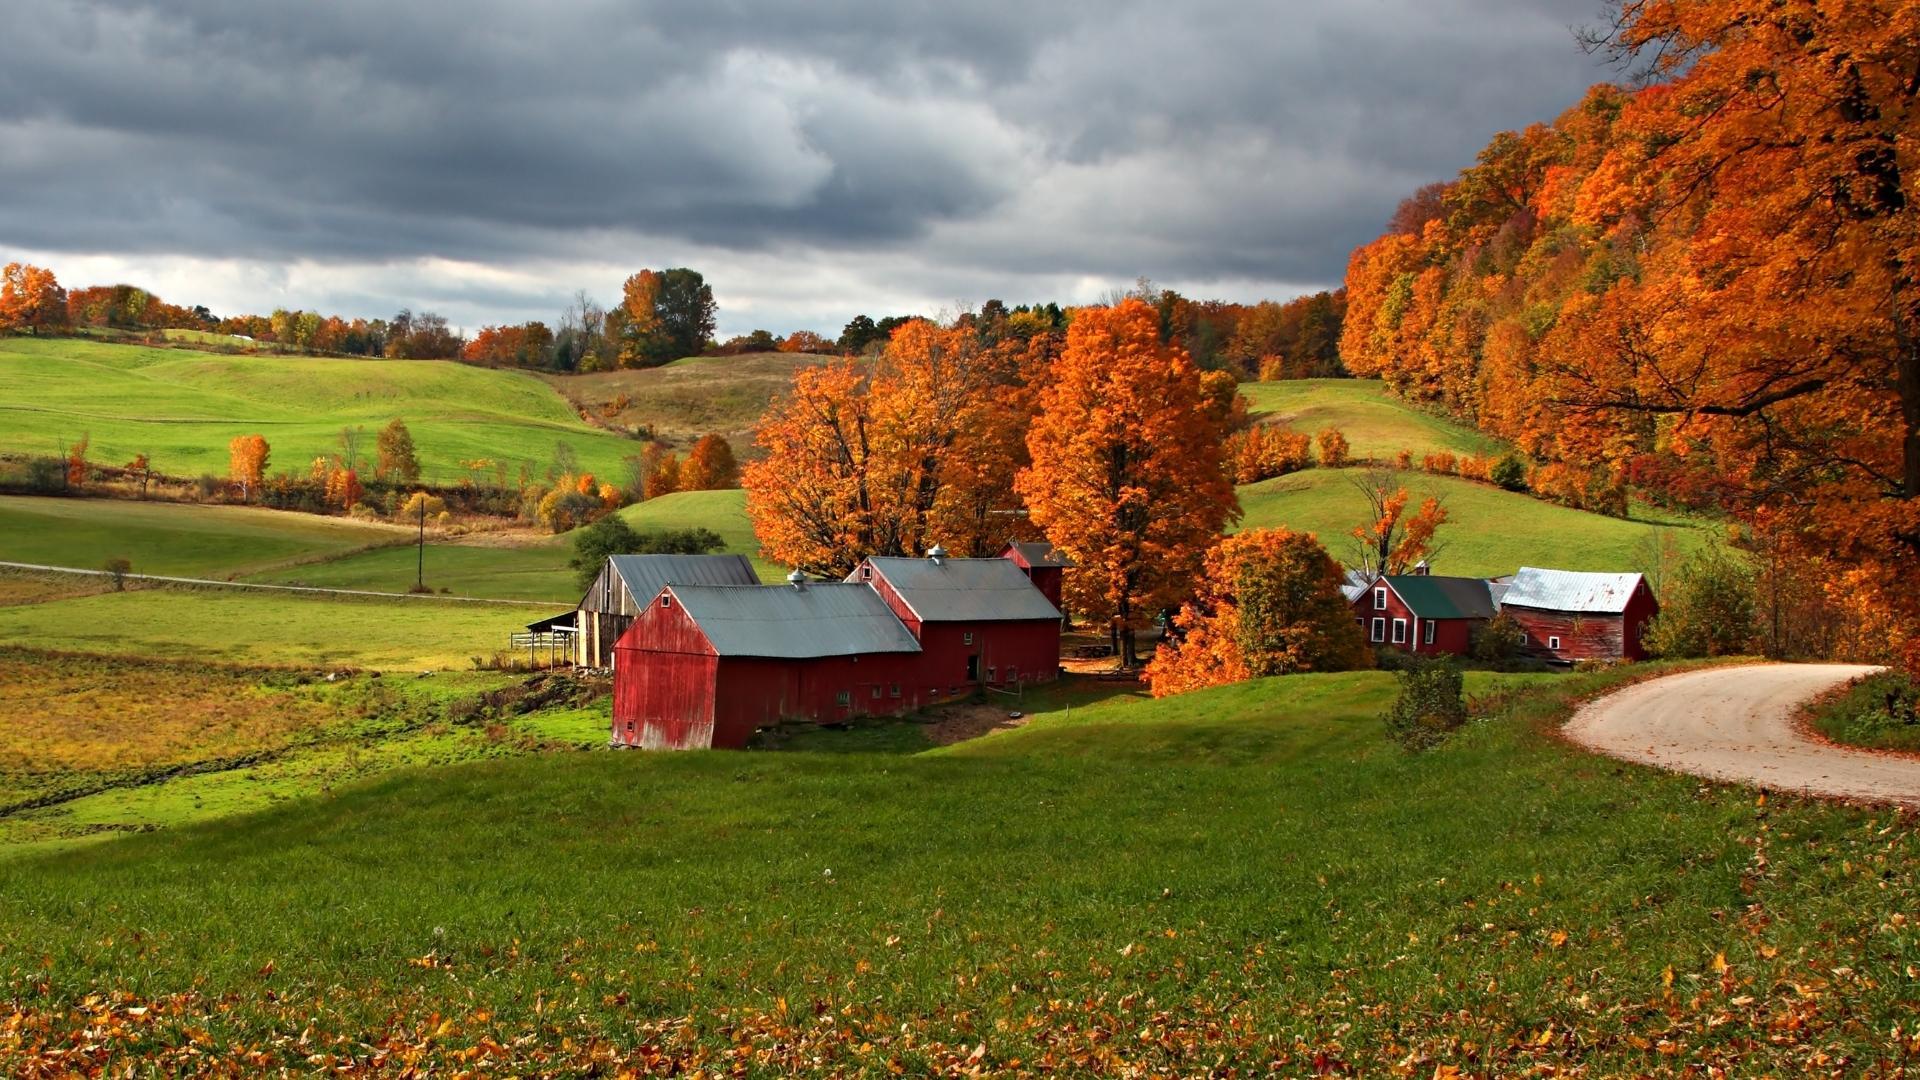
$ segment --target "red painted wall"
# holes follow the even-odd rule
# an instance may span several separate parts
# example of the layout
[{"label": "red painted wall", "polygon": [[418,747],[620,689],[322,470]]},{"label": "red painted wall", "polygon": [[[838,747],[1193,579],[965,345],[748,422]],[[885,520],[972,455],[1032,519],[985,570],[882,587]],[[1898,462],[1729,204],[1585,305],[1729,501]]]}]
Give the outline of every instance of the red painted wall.
[{"label": "red painted wall", "polygon": [[921,678],[924,686],[949,698],[954,692],[971,692],[967,676],[969,656],[975,656],[979,683],[1008,687],[1017,683],[1051,682],[1057,677],[1059,666],[1060,628],[1054,620],[1020,622],[926,623],[918,629],[922,648]]},{"label": "red painted wall", "polygon": [[[1643,580],[1636,588],[1621,614],[1566,613],[1509,606],[1504,609],[1526,632],[1524,651],[1533,656],[1564,661],[1623,659],[1635,661],[1647,659],[1644,638],[1647,624],[1658,611],[1657,602]],[[1557,636],[1562,644],[1558,650],[1549,648],[1549,640]]]},{"label": "red painted wall", "polygon": [[[1470,619],[1415,620],[1414,613],[1391,587],[1386,588],[1386,609],[1374,608],[1374,589],[1381,586],[1372,586],[1351,605],[1356,618],[1362,620],[1363,638],[1371,645],[1386,645],[1417,654],[1440,653],[1465,656],[1470,652],[1473,629],[1482,620]],[[1393,622],[1396,618],[1407,622],[1407,639],[1399,644],[1392,640]],[[1375,642],[1372,636],[1372,621],[1375,617],[1386,619],[1382,641]],[[1426,628],[1430,621],[1434,627],[1434,641],[1429,645],[1425,640]]]}]

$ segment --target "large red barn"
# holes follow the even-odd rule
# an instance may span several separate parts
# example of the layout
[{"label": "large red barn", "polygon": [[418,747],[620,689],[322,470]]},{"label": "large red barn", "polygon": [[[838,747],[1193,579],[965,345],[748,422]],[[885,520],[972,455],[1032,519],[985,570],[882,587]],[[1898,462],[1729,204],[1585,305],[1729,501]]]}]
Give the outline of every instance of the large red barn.
[{"label": "large red barn", "polygon": [[1055,680],[1059,671],[1060,612],[1015,563],[1007,559],[949,559],[936,546],[927,558],[871,557],[863,561],[846,580],[871,585],[922,647],[920,678],[932,700],[964,692],[977,685],[1002,686]]},{"label": "large red barn", "polygon": [[1378,576],[1363,582],[1352,582],[1347,588],[1356,619],[1370,644],[1390,646],[1410,653],[1468,655],[1477,629],[1494,615],[1495,609],[1488,583],[1482,579],[1411,574]]},{"label": "large red barn", "polygon": [[1658,602],[1641,574],[1633,573],[1594,573],[1522,567],[1505,585],[1499,608],[1526,632],[1523,651],[1535,657],[1562,662],[1611,659],[1642,660],[1648,656],[1643,642],[1647,625],[1658,612]]},{"label": "large red barn", "polygon": [[874,589],[862,584],[800,582],[787,586],[667,586],[634,619],[616,646],[612,742],[617,745],[662,749],[740,748],[758,728],[793,719],[833,722],[863,716],[905,713],[925,703],[921,646]]}]

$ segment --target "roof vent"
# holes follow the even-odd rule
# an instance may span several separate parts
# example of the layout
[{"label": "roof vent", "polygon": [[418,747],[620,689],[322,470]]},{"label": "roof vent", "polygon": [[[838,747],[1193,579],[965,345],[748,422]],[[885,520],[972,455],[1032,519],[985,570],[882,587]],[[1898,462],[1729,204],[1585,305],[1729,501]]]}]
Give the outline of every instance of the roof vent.
[{"label": "roof vent", "polygon": [[806,575],[796,568],[786,576],[786,581],[796,589],[802,588],[807,581]]},{"label": "roof vent", "polygon": [[928,549],[926,554],[928,558],[937,562],[946,556],[948,552],[940,545],[936,544]]}]

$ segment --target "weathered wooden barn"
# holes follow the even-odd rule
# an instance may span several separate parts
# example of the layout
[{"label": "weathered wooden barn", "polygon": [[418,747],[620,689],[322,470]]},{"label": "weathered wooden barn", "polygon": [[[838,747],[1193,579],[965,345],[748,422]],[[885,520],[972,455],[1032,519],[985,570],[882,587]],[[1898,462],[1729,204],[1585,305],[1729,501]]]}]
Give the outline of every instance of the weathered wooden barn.
[{"label": "weathered wooden barn", "polygon": [[1497,583],[1506,586],[1499,607],[1525,631],[1524,653],[1539,658],[1564,662],[1613,659],[1642,660],[1648,656],[1643,642],[1647,625],[1658,611],[1658,602],[1641,574],[1633,573],[1597,573],[1522,567],[1509,581]]},{"label": "weathered wooden barn", "polygon": [[922,647],[874,589],[862,583],[795,583],[785,586],[667,585],[648,602],[616,645],[612,743],[654,749],[740,748],[761,727],[796,719],[830,722],[911,711],[923,704]]},{"label": "weathered wooden barn", "polygon": [[1476,630],[1496,613],[1490,584],[1484,579],[1411,574],[1377,576],[1367,580],[1350,579],[1342,591],[1349,597],[1356,619],[1370,644],[1390,646],[1410,653],[1464,655],[1470,652]]},{"label": "weathered wooden barn", "polygon": [[575,664],[584,667],[606,668],[613,663],[615,645],[642,607],[655,599],[668,584],[757,586],[762,583],[745,555],[693,555],[653,554],[610,556],[575,610],[574,621]]},{"label": "weathered wooden barn", "polygon": [[1070,560],[1050,544],[1043,542],[1010,542],[1001,553],[1001,557],[1012,561],[1055,608],[1064,611],[1063,596],[1064,571],[1070,564]]},{"label": "weathered wooden barn", "polygon": [[1013,561],[1004,558],[974,559],[949,558],[936,546],[926,558],[870,557],[857,566],[846,581],[871,585],[921,645],[920,679],[931,697],[960,694],[977,685],[997,687],[1054,680],[1059,672],[1060,612]]}]

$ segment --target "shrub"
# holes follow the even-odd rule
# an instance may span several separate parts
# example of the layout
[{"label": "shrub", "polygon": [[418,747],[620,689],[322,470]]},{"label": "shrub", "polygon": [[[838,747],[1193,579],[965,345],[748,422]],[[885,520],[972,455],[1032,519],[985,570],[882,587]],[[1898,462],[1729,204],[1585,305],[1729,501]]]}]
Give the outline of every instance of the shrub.
[{"label": "shrub", "polygon": [[68,484],[68,476],[67,465],[64,459],[48,457],[34,457],[27,460],[25,478],[27,487],[34,492],[54,492],[66,490]]},{"label": "shrub", "polygon": [[1754,575],[1751,569],[1724,548],[1713,546],[1695,551],[1677,566],[1658,615],[1648,625],[1644,643],[1653,657],[1672,658],[1734,655],[1747,651],[1755,638]]},{"label": "shrub", "polygon": [[105,561],[104,568],[110,576],[115,591],[124,591],[126,575],[131,572],[132,566],[131,561],[124,557],[113,557]]},{"label": "shrub", "polygon": [[214,498],[219,491],[221,486],[220,482],[212,473],[203,473],[195,480],[195,490],[199,499],[204,500]]},{"label": "shrub", "polygon": [[1272,425],[1257,425],[1232,435],[1227,441],[1224,456],[1234,472],[1235,482],[1243,484],[1252,483],[1304,469],[1312,463],[1313,440],[1305,434],[1288,431]]},{"label": "shrub", "polygon": [[1457,458],[1452,453],[1442,451],[1426,454],[1422,460],[1422,470],[1430,473],[1440,475],[1454,475],[1458,470]]},{"label": "shrub", "polygon": [[1493,483],[1509,491],[1524,492],[1527,488],[1527,474],[1526,465],[1517,454],[1509,453],[1496,461],[1489,472],[1488,479]]},{"label": "shrub", "polygon": [[1478,627],[1472,635],[1471,654],[1475,660],[1491,664],[1502,664],[1516,659],[1525,643],[1525,631],[1512,617],[1503,611]]},{"label": "shrub", "polygon": [[1437,745],[1468,720],[1468,711],[1463,690],[1463,678],[1460,669],[1449,660],[1414,658],[1395,674],[1401,686],[1397,698],[1383,718],[1390,737],[1410,751],[1420,751]]},{"label": "shrub", "polygon": [[1320,431],[1317,437],[1319,456],[1319,463],[1322,467],[1337,468],[1345,466],[1350,460],[1351,447],[1343,433],[1335,428],[1328,428]]},{"label": "shrub", "polygon": [[707,554],[724,546],[724,540],[718,535],[704,527],[642,534],[618,516],[607,516],[578,531],[573,540],[574,553],[568,561],[582,590],[589,587],[609,556],[619,554]]},{"label": "shrub", "polygon": [[1412,466],[1413,455],[1411,450],[1403,448],[1396,455],[1394,460],[1396,467],[1403,470],[1410,469]]}]

